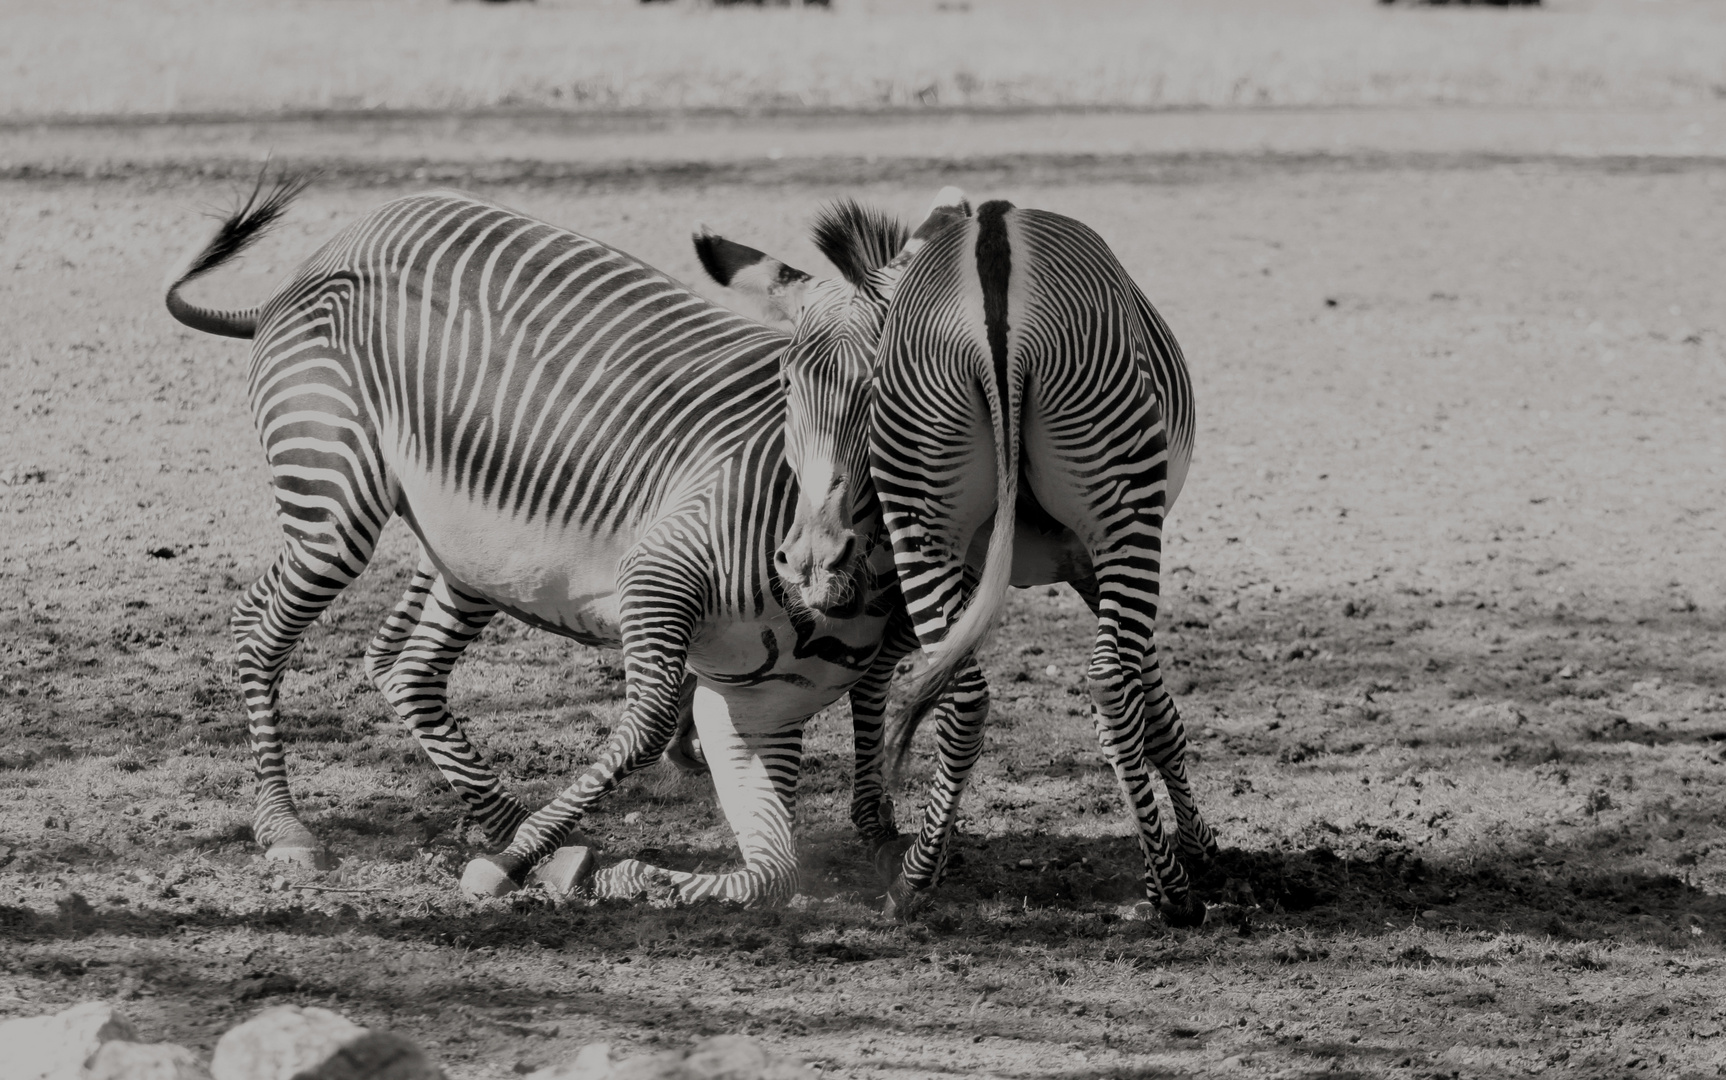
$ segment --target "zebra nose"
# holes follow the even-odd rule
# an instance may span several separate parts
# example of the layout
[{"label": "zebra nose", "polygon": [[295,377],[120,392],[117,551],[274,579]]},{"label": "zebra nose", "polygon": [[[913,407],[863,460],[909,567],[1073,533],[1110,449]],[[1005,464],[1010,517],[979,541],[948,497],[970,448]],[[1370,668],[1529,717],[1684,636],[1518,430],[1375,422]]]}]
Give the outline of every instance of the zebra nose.
[{"label": "zebra nose", "polygon": [[832,571],[842,568],[850,562],[856,550],[856,539],[854,535],[847,535],[842,543],[837,549],[825,562],[824,570]]}]

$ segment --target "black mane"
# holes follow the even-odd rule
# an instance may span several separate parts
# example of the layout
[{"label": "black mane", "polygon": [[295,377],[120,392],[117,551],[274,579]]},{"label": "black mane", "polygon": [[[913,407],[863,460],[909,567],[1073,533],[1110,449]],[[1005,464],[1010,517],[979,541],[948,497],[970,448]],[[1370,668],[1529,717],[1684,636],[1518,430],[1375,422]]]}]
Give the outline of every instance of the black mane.
[{"label": "black mane", "polygon": [[876,209],[865,207],[853,200],[847,199],[826,206],[817,217],[812,231],[815,245],[852,286],[866,287],[869,272],[884,266],[903,248],[910,235],[908,228],[901,222]]}]

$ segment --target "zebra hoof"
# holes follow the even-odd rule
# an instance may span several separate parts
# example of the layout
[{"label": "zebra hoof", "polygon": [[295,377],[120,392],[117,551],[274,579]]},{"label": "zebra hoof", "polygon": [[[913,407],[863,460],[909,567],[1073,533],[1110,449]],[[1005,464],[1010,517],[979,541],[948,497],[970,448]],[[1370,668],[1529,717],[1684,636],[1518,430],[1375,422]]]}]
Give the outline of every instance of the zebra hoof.
[{"label": "zebra hoof", "polygon": [[687,732],[681,733],[668,744],[663,757],[682,772],[689,775],[704,776],[710,772],[699,738],[691,727]]},{"label": "zebra hoof", "polygon": [[1207,909],[1202,900],[1189,894],[1178,902],[1165,899],[1158,904],[1158,910],[1164,922],[1172,928],[1196,928],[1206,921]]},{"label": "zebra hoof", "polygon": [[333,856],[321,845],[291,841],[271,845],[265,852],[266,860],[284,862],[315,871],[332,870],[337,864]]},{"label": "zebra hoof", "polygon": [[887,893],[882,913],[885,918],[902,923],[911,921],[925,904],[927,897],[926,891],[920,891],[913,888],[901,874],[895,878]]},{"label": "zebra hoof", "polygon": [[903,857],[914,842],[913,837],[899,836],[884,841],[877,845],[872,856],[873,864],[879,879],[882,883],[890,886],[901,877]]},{"label": "zebra hoof", "polygon": [[596,869],[595,849],[585,846],[564,846],[533,871],[532,877],[554,895],[566,898],[592,877]]},{"label": "zebra hoof", "polygon": [[491,856],[481,856],[470,861],[464,871],[460,885],[463,895],[471,900],[505,896],[519,888],[521,883],[514,879],[503,862]]}]

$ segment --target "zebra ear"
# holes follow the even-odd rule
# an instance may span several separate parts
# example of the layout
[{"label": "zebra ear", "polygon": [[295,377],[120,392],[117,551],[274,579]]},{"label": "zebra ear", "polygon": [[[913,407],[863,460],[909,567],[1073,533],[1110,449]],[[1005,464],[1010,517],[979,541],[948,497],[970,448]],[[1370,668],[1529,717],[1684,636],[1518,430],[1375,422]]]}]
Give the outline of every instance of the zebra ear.
[{"label": "zebra ear", "polygon": [[924,246],[937,234],[955,222],[973,216],[972,204],[962,190],[953,186],[946,186],[939,192],[923,222],[914,230],[909,240],[889,265],[895,269],[900,269]]},{"label": "zebra ear", "polygon": [[693,236],[696,253],[704,269],[716,283],[750,297],[763,307],[771,320],[794,323],[802,308],[803,298],[810,275],[746,245],[736,243],[714,233],[703,224]]}]

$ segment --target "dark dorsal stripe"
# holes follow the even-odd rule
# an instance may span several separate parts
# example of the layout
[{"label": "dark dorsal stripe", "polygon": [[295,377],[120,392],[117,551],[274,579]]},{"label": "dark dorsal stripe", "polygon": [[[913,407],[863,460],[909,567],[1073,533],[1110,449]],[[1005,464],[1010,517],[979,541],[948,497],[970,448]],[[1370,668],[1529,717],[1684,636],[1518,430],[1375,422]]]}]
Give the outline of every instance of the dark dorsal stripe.
[{"label": "dark dorsal stripe", "polygon": [[1006,414],[1009,409],[1007,354],[1007,289],[1011,266],[1011,255],[1004,217],[1014,207],[1010,202],[995,200],[983,204],[978,212],[977,265],[983,299],[986,333],[996,380],[996,387],[1005,422],[1010,427],[1014,418]]}]

